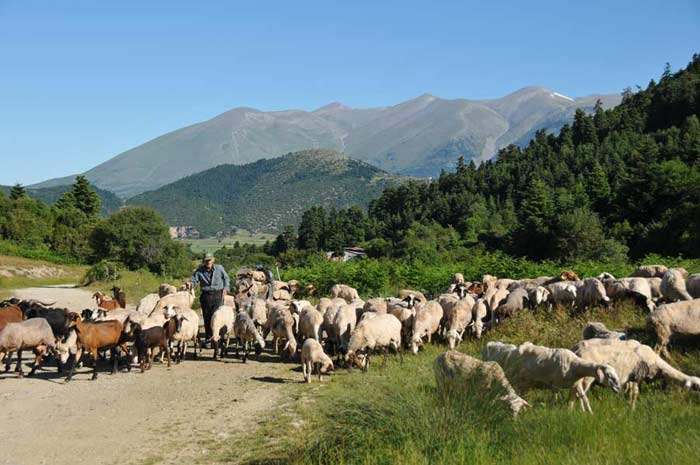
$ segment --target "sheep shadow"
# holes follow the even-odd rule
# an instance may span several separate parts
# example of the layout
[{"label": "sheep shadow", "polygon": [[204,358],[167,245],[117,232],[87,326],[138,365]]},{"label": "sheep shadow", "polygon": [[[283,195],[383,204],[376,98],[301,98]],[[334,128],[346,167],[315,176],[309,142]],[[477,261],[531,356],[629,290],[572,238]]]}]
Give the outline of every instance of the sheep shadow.
[{"label": "sheep shadow", "polygon": [[292,383],[296,384],[300,383],[304,383],[303,379],[299,380],[279,377],[267,376],[255,376],[250,378],[251,380],[259,382],[275,384],[288,384]]}]

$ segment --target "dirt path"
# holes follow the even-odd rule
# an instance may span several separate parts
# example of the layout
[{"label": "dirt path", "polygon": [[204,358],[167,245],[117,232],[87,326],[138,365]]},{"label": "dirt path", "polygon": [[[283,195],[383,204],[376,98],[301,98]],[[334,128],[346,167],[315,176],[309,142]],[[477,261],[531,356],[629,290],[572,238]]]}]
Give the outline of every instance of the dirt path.
[{"label": "dirt path", "polygon": [[[230,440],[233,435],[253,429],[268,417],[277,404],[283,401],[291,383],[299,382],[302,374],[291,371],[297,366],[278,363],[278,358],[264,353],[259,361],[249,361],[246,365],[233,358],[215,362],[211,360],[211,350],[205,350],[200,360],[188,360],[170,369],[157,363],[151,371],[141,374],[137,369],[111,376],[106,365],[96,381],[90,381],[89,368],[79,370],[71,383],[64,384],[64,376],[57,375],[55,366],[47,367],[33,379],[16,379],[13,373],[0,374],[0,437],[4,437],[0,451],[0,464],[16,465],[89,463],[94,464],[193,463],[206,457],[208,447],[217,442]],[[56,300],[58,305],[82,309],[90,306],[90,293],[80,289],[32,288],[12,292],[19,297],[52,301]]]}]

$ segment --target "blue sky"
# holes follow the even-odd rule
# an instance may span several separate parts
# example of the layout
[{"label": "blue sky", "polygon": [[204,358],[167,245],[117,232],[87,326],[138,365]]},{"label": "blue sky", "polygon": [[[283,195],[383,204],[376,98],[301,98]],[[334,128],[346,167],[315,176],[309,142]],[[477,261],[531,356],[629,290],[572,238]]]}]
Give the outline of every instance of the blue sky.
[{"label": "blue sky", "polygon": [[357,108],[392,104],[428,92],[445,98],[496,98],[528,85],[539,85],[572,96],[619,92],[626,86],[642,85],[659,76],[666,61],[674,70],[686,65],[693,53],[700,51],[700,1],[674,1],[484,2],[454,1],[290,1],[222,2],[134,1],[0,1],[0,184],[29,183],[82,171],[161,134],[209,118],[239,105],[267,110],[292,108],[313,109],[335,100]]}]

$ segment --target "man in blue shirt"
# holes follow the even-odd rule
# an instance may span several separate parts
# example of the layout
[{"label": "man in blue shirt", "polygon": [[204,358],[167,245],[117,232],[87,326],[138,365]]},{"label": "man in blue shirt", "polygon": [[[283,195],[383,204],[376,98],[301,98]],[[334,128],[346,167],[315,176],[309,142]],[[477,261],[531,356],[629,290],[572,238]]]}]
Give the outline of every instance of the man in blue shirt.
[{"label": "man in blue shirt", "polygon": [[193,290],[198,283],[201,287],[200,301],[205,327],[207,341],[212,337],[210,324],[212,316],[216,309],[224,303],[224,296],[230,288],[230,279],[223,266],[216,264],[214,255],[210,253],[206,253],[201,266],[196,269],[192,278],[191,282]]}]

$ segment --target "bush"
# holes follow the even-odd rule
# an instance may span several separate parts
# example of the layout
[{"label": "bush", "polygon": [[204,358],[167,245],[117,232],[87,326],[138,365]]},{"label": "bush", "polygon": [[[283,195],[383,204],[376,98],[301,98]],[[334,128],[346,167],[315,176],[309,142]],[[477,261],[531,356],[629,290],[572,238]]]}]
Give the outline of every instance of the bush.
[{"label": "bush", "polygon": [[83,285],[90,285],[96,282],[116,281],[120,276],[118,264],[107,260],[102,260],[88,269],[83,279]]}]

